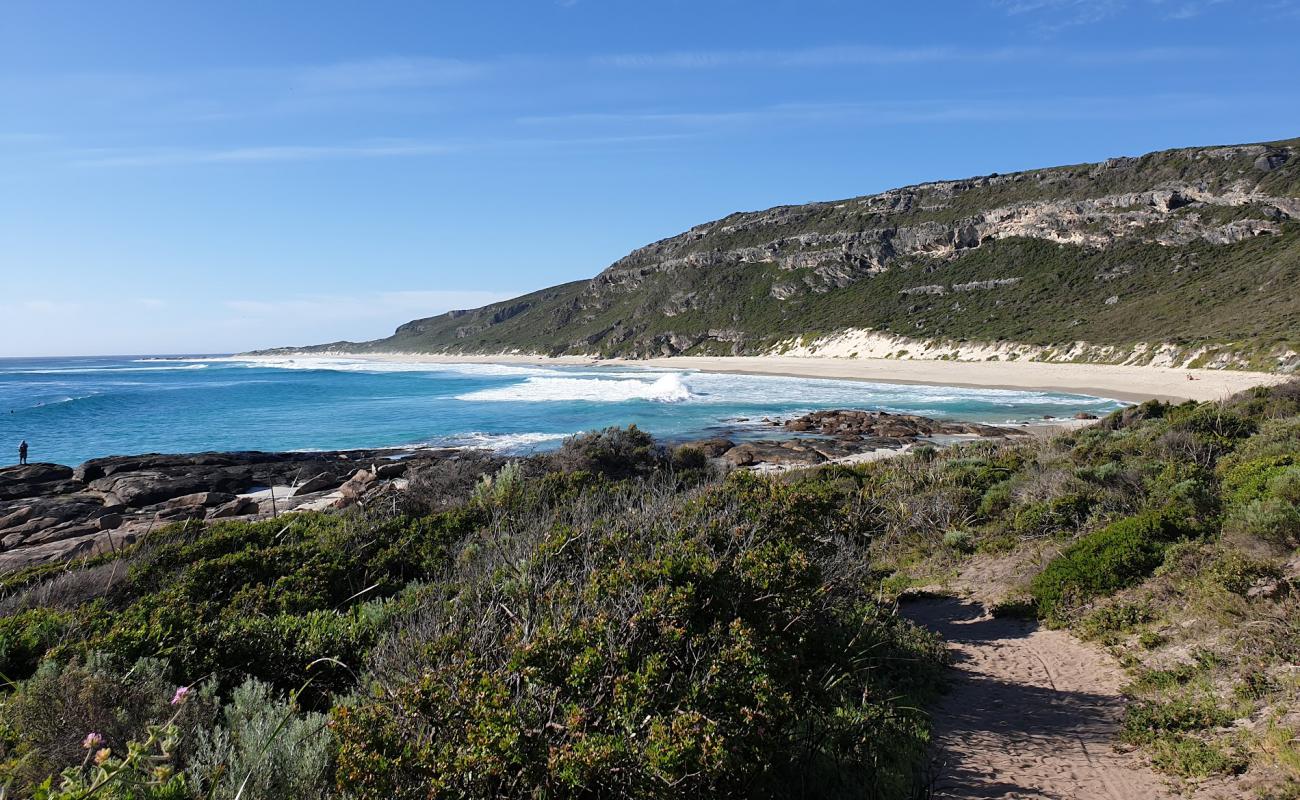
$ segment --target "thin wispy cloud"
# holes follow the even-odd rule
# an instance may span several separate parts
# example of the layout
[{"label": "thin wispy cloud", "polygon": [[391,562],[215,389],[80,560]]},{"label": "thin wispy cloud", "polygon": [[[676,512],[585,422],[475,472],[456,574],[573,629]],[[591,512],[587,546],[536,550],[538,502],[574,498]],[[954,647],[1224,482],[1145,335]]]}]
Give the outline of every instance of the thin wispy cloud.
[{"label": "thin wispy cloud", "polygon": [[490,70],[487,64],[451,59],[427,57],[388,57],[307,67],[281,72],[278,76],[290,82],[294,87],[311,92],[324,93],[416,89],[464,83],[484,76]]},{"label": "thin wispy cloud", "polygon": [[381,142],[332,145],[280,145],[205,149],[199,148],[148,150],[104,150],[90,151],[71,161],[74,166],[124,167],[193,164],[225,164],[309,161],[350,158],[355,159],[446,155],[458,151],[456,146],[432,142]]},{"label": "thin wispy cloud", "polygon": [[517,122],[530,126],[602,126],[643,128],[653,126],[687,129],[711,129],[742,126],[801,125],[838,123],[865,127],[970,122],[1037,122],[1081,119],[1138,120],[1172,116],[1270,107],[1279,100],[1276,96],[1244,94],[1230,96],[1185,93],[1129,97],[1085,96],[1042,98],[970,98],[917,102],[780,104],[709,112],[677,111],[656,109],[615,112],[581,112],[523,117]]},{"label": "thin wispy cloud", "polygon": [[1160,18],[1172,20],[1191,20],[1219,7],[1238,6],[1257,12],[1294,16],[1300,9],[1300,2],[1294,0],[1151,0],[992,0],[993,4],[1013,16],[1032,18],[1041,29],[1052,31],[1099,23],[1127,13],[1141,12],[1153,14]]},{"label": "thin wispy cloud", "polygon": [[132,121],[166,119],[177,121],[207,121],[362,109],[380,99],[391,99],[391,108],[399,108],[412,97],[452,90],[486,78],[497,66],[491,63],[421,55],[417,56],[388,56],[314,64],[234,67],[164,73],[111,72],[25,75],[13,70],[0,75],[0,101],[19,109],[28,104],[42,105],[56,100],[60,107],[94,115],[129,115]]},{"label": "thin wispy cloud", "polygon": [[601,135],[566,137],[529,137],[489,139],[460,142],[386,141],[326,145],[318,144],[300,144],[222,148],[115,149],[80,151],[71,155],[69,164],[79,167],[157,167],[188,165],[252,164],[354,159],[383,159],[445,156],[474,151],[521,149],[550,149],[644,144],[682,139],[686,135],[679,133],[647,133],[624,135]]},{"label": "thin wispy cloud", "polygon": [[[880,66],[949,63],[991,63],[1051,60],[1057,63],[1113,64],[1184,60],[1221,55],[1223,51],[1216,48],[1171,46],[1158,46],[1120,50],[1068,50],[1040,47],[1012,47],[977,49],[946,47],[897,48],[877,46],[839,46],[784,50],[736,50],[609,54],[591,57],[592,64],[608,67],[646,70],[655,69],[700,70],[743,67],[782,68],[817,68],[855,66]],[[1071,0],[1035,0],[1042,3],[1069,2]]]}]

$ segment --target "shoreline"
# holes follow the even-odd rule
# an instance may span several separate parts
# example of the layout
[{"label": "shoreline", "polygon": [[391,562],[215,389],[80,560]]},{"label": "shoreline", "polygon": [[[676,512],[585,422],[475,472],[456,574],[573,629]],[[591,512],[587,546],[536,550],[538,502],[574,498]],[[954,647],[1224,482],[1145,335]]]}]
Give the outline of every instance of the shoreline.
[{"label": "shoreline", "polygon": [[465,355],[418,353],[359,353],[339,352],[289,352],[275,356],[241,356],[249,360],[295,358],[344,358],[375,362],[511,364],[635,367],[690,370],[703,372],[855,381],[880,383],[1068,393],[1136,403],[1152,399],[1172,402],[1218,400],[1247,389],[1286,382],[1291,376],[1262,372],[1117,365],[1015,361],[992,362],[772,356],[678,356],[636,360],[587,356],[548,356],[519,354]]}]

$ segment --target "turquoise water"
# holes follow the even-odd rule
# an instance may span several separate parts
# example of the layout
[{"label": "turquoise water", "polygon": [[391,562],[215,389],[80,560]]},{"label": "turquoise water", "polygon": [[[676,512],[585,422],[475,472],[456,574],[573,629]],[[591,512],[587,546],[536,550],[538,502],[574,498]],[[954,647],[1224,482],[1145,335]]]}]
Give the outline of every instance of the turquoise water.
[{"label": "turquoise water", "polygon": [[696,438],[721,432],[763,436],[760,418],[822,408],[860,408],[993,423],[1067,416],[1081,410],[1102,414],[1121,406],[1116,401],[1066,394],[731,375],[618,367],[549,367],[482,364],[445,365],[306,358],[253,361],[231,357],[161,359],[137,356],[0,360],[0,464],[15,458],[19,440],[30,442],[30,460],[75,464],[92,457],[119,454],[255,449],[276,451],[404,446],[478,446],[514,453],[554,445],[573,432],[632,422],[666,439]]}]

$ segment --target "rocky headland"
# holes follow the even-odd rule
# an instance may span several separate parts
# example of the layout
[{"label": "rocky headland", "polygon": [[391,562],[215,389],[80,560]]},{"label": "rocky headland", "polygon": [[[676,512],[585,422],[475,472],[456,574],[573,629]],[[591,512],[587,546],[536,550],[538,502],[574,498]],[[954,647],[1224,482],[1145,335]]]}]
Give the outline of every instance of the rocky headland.
[{"label": "rocky headland", "polygon": [[639,359],[687,356],[835,355],[844,358],[1049,361],[1293,371],[1300,367],[1300,340],[1295,339],[1297,256],[1300,250],[1300,139],[1264,143],[1178,149],[1099,162],[920,184],[860,197],[736,213],[636,249],[595,276],[478,308],[409,321],[388,338],[277,351],[575,355]]}]

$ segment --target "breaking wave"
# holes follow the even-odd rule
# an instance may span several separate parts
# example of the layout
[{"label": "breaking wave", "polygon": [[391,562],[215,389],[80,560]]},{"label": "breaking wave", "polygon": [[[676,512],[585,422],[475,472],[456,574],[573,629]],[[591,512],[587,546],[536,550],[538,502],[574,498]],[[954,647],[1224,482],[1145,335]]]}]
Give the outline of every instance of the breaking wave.
[{"label": "breaking wave", "polygon": [[513,453],[531,451],[544,445],[566,439],[571,434],[534,432],[528,433],[498,434],[475,432],[469,432],[452,436],[438,443],[438,446],[466,449],[484,449],[507,453]]},{"label": "breaking wave", "polygon": [[640,400],[664,403],[686,402],[696,396],[684,382],[680,374],[670,373],[652,380],[530,377],[519,383],[504,387],[493,388],[457,395],[458,400],[476,402],[549,402],[578,401],[612,403]]}]

